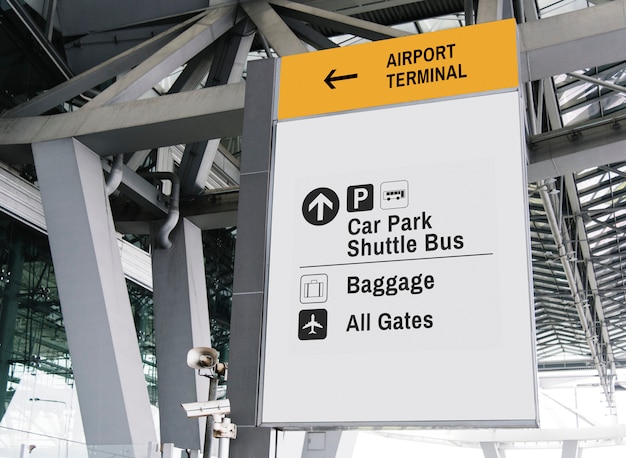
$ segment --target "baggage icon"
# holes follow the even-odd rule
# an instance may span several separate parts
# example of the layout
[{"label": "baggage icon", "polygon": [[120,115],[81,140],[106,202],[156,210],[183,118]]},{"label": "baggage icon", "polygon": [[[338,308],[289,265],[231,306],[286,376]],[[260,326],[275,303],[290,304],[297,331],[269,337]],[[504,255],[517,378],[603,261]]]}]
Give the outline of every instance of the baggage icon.
[{"label": "baggage icon", "polygon": [[321,303],[327,301],[328,278],[326,274],[315,274],[311,275],[305,275],[301,277],[300,284],[300,303]]},{"label": "baggage icon", "polygon": [[321,283],[315,279],[310,282],[304,284],[305,288],[304,295],[307,298],[319,298],[323,296],[324,283]]}]

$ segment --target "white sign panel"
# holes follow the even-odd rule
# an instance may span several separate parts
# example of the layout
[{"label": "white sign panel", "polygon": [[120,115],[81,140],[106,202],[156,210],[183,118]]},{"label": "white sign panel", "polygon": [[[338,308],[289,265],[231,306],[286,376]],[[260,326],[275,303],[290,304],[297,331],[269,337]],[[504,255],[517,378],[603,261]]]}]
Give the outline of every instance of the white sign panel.
[{"label": "white sign panel", "polygon": [[509,92],[277,122],[276,133],[261,418],[262,424],[292,427],[315,425],[505,425],[533,426],[537,424],[534,347],[527,224],[527,207],[518,92]]}]

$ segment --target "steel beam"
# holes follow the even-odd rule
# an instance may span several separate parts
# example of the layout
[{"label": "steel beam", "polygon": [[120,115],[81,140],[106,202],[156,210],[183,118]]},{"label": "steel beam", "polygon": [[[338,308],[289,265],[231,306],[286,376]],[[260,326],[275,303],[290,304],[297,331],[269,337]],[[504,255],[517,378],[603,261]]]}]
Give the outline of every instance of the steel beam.
[{"label": "steel beam", "polygon": [[280,56],[285,56],[295,54],[304,53],[308,51],[306,47],[294,33],[289,28],[267,1],[263,0],[249,2],[245,2],[241,5],[246,13],[255,24],[274,50]]},{"label": "steel beam", "polygon": [[[119,189],[129,198],[140,205],[141,207],[155,216],[163,218],[169,212],[163,194],[152,184],[129,168],[123,165],[122,168],[122,181],[120,184]],[[111,167],[108,160],[103,158],[102,161],[102,166],[105,171],[109,172]]]},{"label": "steel beam", "polygon": [[282,0],[271,0],[271,4],[280,7],[281,13],[287,16],[302,20],[346,33],[355,35],[372,40],[377,40],[410,35],[410,33],[405,31],[348,16],[344,14],[333,12],[299,3]]},{"label": "steel beam", "polygon": [[377,1],[364,2],[361,0],[313,0],[305,2],[308,6],[327,11],[341,12],[341,14],[353,16],[359,14],[387,9],[390,8],[401,8],[407,5],[426,1],[424,0],[387,0],[383,2]]},{"label": "steel beam", "polygon": [[245,83],[241,82],[172,95],[105,106],[86,112],[80,111],[58,115],[21,118],[0,118],[0,159],[8,163],[28,163],[30,158],[31,144],[58,139],[74,137],[102,156],[210,139],[240,135],[242,127]]},{"label": "steel beam", "polygon": [[[540,114],[534,116],[533,98],[531,94],[527,97],[527,105],[531,110],[530,136],[528,140],[528,181],[532,182],[569,174],[591,167],[624,160],[623,148],[626,132],[620,127],[626,120],[624,116],[591,121],[586,125],[563,128],[553,83],[551,78],[546,78],[541,86],[544,92],[538,95],[539,105],[543,102],[552,131],[547,133],[541,133],[542,128],[532,121],[541,122]],[[523,27],[532,27],[527,24],[550,23],[549,19],[538,20],[535,3],[528,1],[525,10],[528,21]],[[585,11],[592,15],[597,13],[584,10],[574,15],[564,15],[563,21],[570,22],[583,19]],[[552,38],[555,42],[560,39]]]},{"label": "steel beam", "polygon": [[237,214],[239,193],[237,188],[231,191],[227,190],[213,192],[203,196],[199,196],[191,202],[187,202],[181,209],[181,214],[198,226],[203,230],[207,230],[237,226]]},{"label": "steel beam", "polygon": [[522,82],[532,81],[585,68],[603,65],[624,60],[622,43],[626,40],[626,0],[616,0],[614,1],[593,7],[535,21],[523,23],[518,26],[520,57]]},{"label": "steel beam", "polygon": [[209,10],[204,16],[190,27],[168,43],[154,54],[114,83],[83,107],[91,109],[111,104],[137,99],[143,95],[160,81],[203,50],[234,25],[236,18],[236,7],[228,6]]},{"label": "steel beam", "polygon": [[215,48],[217,47],[216,42],[206,48],[189,61],[181,73],[171,87],[168,92],[170,94],[198,89],[203,80],[207,75],[214,57]]},{"label": "steel beam", "polygon": [[340,46],[325,36],[315,30],[308,25],[301,21],[287,16],[283,16],[284,21],[296,34],[301,40],[318,50],[325,49],[336,48]]},{"label": "steel beam", "polygon": [[134,67],[143,61],[188,27],[199,19],[200,15],[197,16],[173,27],[166,31],[88,70],[12,109],[2,115],[7,118],[40,115],[74,98],[121,73]]},{"label": "steel beam", "polygon": [[576,172],[592,167],[626,160],[626,131],[623,127],[626,123],[626,116],[615,116],[592,121],[584,125],[568,127],[529,137],[527,146],[528,166],[528,181],[532,182]]},{"label": "steel beam", "polygon": [[[255,29],[248,19],[242,21],[229,33],[225,35],[218,41],[213,62],[206,81],[206,86],[210,87],[237,82],[241,80],[246,61],[255,35]],[[200,194],[204,190],[212,165],[217,154],[220,141],[218,138],[202,142],[187,144],[183,156],[178,173],[181,180],[181,192],[183,196]]]},{"label": "steel beam", "polygon": [[62,23],[65,36],[82,36],[87,35],[94,31],[107,31],[137,26],[141,27],[162,20],[175,20],[201,10],[208,5],[208,1],[198,0],[179,0],[175,2],[159,2],[152,4],[148,9],[145,3],[130,2],[126,0],[111,0],[107,2],[95,2],[87,4],[82,0],[64,0],[59,2],[58,9],[58,16]]}]

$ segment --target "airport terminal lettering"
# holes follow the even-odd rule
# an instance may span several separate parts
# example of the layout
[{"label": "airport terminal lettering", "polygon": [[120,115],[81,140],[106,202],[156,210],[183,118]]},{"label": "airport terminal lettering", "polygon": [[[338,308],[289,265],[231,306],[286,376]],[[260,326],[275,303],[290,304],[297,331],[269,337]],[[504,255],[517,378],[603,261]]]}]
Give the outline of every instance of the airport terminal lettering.
[{"label": "airport terminal lettering", "polygon": [[[451,64],[441,65],[400,72],[390,73],[386,75],[388,79],[388,88],[402,87],[407,86],[418,85],[454,79],[466,78],[467,74],[463,72],[462,66],[459,62],[458,64]],[[455,43],[450,43],[445,45],[441,45],[420,49],[406,50],[389,54],[386,68],[410,65],[414,66],[424,62],[442,61],[448,59],[453,59],[454,53]]]}]

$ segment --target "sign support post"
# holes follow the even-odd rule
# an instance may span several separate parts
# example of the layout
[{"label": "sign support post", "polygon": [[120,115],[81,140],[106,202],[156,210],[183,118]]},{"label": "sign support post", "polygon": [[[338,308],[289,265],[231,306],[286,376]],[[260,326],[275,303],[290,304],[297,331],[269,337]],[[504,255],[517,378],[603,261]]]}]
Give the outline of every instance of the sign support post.
[{"label": "sign support post", "polygon": [[268,196],[270,177],[270,161],[272,137],[272,114],[274,110],[274,85],[277,60],[272,58],[251,63],[248,74],[244,118],[243,147],[246,152],[243,156],[241,165],[237,239],[231,320],[228,394],[232,406],[231,413],[232,421],[238,425],[238,438],[230,446],[230,458],[242,458],[262,455],[273,458],[277,432],[271,428],[257,426],[257,410],[261,368],[260,361],[265,296],[264,289],[266,270],[266,235],[269,206]]}]

